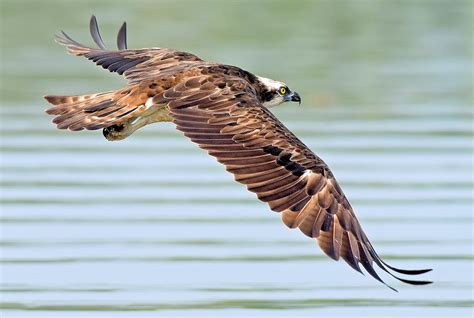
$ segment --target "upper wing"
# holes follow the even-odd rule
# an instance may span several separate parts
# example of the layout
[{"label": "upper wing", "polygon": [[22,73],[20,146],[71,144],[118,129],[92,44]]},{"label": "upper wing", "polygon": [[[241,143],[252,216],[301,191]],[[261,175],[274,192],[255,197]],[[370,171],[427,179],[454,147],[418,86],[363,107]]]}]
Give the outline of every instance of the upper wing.
[{"label": "upper wing", "polygon": [[255,193],[260,200],[267,202],[273,211],[282,212],[283,222],[291,228],[298,228],[305,234],[316,239],[323,251],[332,258],[336,260],[341,257],[356,270],[360,271],[359,262],[376,279],[383,282],[373,268],[373,263],[399,280],[411,284],[426,284],[430,282],[407,280],[394,276],[388,269],[405,274],[414,275],[424,273],[430,270],[402,270],[389,266],[380,259],[362,229],[347,199],[327,165],[311,151],[276,118],[258,102],[254,89],[240,78],[217,78],[209,76],[201,76],[191,78],[155,97],[156,103],[167,103],[177,128],[226,167],[227,171],[234,174],[235,180],[246,185],[249,190]]},{"label": "upper wing", "polygon": [[118,51],[107,50],[104,43],[101,38],[95,16],[92,16],[90,22],[90,31],[92,38],[99,48],[91,48],[79,43],[68,36],[65,32],[61,31],[61,35],[56,35],[56,41],[60,44],[65,46],[70,54],[78,56],[83,56],[110,71],[123,75],[131,82],[135,82],[140,80],[158,75],[162,71],[175,67],[179,63],[181,67],[185,67],[185,65],[190,63],[201,62],[202,60],[190,53],[176,51],[171,49],[163,49],[159,48],[131,50],[127,49],[126,32],[126,24],[124,23],[118,32],[117,43]]}]

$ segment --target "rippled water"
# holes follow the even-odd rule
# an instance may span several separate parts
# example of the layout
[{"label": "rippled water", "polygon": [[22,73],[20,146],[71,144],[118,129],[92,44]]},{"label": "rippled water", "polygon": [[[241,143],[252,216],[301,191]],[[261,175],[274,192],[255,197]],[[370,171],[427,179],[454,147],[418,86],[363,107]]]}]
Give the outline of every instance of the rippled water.
[{"label": "rippled water", "polygon": [[[1,5],[1,148],[1,317],[295,317],[455,317],[469,317],[472,313],[473,278],[472,165],[472,12],[469,1],[412,1],[190,2],[82,2],[2,0]],[[347,265],[331,261],[319,251],[314,241],[282,226],[279,216],[236,183],[221,166],[174,130],[170,123],[145,128],[123,142],[108,143],[99,132],[58,132],[43,111],[42,95],[92,92],[119,87],[123,81],[77,58],[68,57],[52,40],[52,34],[62,27],[80,41],[86,42],[88,17],[94,12],[102,23],[105,43],[112,43],[114,32],[124,18],[129,22],[129,47],[166,46],[188,50],[208,59],[238,65],[264,76],[283,80],[303,96],[303,106],[286,105],[274,110],[277,116],[330,165],[352,203],[369,237],[384,259],[398,267],[435,269],[426,278],[436,282],[428,286],[406,286],[383,277],[401,292],[395,293],[372,279],[353,272]]]}]

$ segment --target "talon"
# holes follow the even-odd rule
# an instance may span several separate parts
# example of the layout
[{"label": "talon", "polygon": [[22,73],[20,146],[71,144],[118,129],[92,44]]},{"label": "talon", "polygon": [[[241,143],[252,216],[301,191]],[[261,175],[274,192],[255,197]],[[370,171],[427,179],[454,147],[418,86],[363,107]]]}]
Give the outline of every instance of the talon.
[{"label": "talon", "polygon": [[122,133],[125,127],[123,124],[117,124],[110,126],[103,129],[103,134],[106,139],[110,141],[120,140],[126,138],[126,135]]},{"label": "talon", "polygon": [[126,127],[122,124],[116,124],[109,127],[110,128],[117,132],[120,132]]}]

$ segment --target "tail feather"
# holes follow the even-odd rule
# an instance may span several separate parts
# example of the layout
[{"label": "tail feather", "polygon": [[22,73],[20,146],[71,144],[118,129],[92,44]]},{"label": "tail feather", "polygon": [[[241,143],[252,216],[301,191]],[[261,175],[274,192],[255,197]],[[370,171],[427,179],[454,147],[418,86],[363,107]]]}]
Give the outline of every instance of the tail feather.
[{"label": "tail feather", "polygon": [[[92,99],[98,100],[101,96],[108,95],[112,94],[114,92],[110,91],[111,92],[106,92],[93,94],[83,95],[48,95],[44,97],[47,101],[53,105],[61,105],[65,106],[68,105],[70,106],[74,104],[85,102]],[[55,114],[54,112],[57,107],[53,107],[45,111],[49,114]]]},{"label": "tail feather", "polygon": [[72,96],[61,96],[53,95],[45,96],[45,99],[54,106],[46,110],[46,114],[55,115],[53,122],[60,129],[68,129],[73,131],[77,131],[85,129],[90,130],[94,130],[111,126],[138,115],[145,107],[142,101],[132,98],[128,94],[124,94],[120,91],[112,91],[102,93]]}]

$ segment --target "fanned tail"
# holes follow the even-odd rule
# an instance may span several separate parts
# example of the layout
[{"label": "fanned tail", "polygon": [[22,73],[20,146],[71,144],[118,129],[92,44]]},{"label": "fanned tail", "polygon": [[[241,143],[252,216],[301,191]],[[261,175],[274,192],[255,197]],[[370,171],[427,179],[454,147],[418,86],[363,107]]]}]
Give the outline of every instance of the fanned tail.
[{"label": "fanned tail", "polygon": [[45,99],[54,106],[46,110],[46,114],[56,115],[52,122],[60,129],[68,129],[74,131],[79,131],[85,129],[90,130],[94,130],[111,126],[134,116],[144,108],[143,103],[139,100],[128,98],[127,90],[119,90],[94,94],[73,96],[57,96],[53,95],[45,96]]}]

